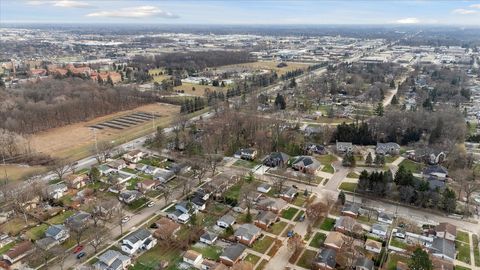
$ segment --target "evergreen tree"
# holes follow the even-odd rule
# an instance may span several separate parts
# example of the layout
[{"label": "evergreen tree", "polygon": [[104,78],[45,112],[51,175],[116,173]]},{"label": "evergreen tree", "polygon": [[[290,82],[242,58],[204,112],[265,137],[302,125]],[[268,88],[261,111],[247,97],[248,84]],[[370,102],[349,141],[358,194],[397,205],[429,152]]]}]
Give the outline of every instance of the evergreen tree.
[{"label": "evergreen tree", "polygon": [[391,103],[393,105],[398,105],[399,103],[399,102],[396,95],[395,94],[392,98]]},{"label": "evergreen tree", "polygon": [[275,102],[274,103],[276,108],[281,110],[285,110],[286,106],[286,103],[284,98],[283,95],[282,95],[278,93],[275,99]]},{"label": "evergreen tree", "polygon": [[375,110],[375,114],[378,116],[383,116],[384,114],[384,110],[383,103],[379,102],[377,105],[376,109]]},{"label": "evergreen tree", "polygon": [[365,163],[370,166],[371,164],[372,166],[373,159],[372,161],[372,156],[371,152],[369,152],[366,158]]},{"label": "evergreen tree", "polygon": [[101,174],[97,167],[92,167],[90,170],[89,176],[90,178],[94,183],[100,181]]},{"label": "evergreen tree", "polygon": [[341,191],[338,196],[338,199],[341,204],[344,205],[346,200],[346,196],[344,192],[342,191]]},{"label": "evergreen tree", "polygon": [[413,253],[408,264],[409,269],[414,270],[433,270],[433,266],[432,262],[429,257],[429,254],[422,249],[421,247],[417,247]]},{"label": "evergreen tree", "polygon": [[451,213],[455,212],[456,208],[456,197],[454,191],[449,188],[446,188],[442,194],[442,202],[443,210],[444,210],[449,213]]},{"label": "evergreen tree", "polygon": [[292,78],[289,85],[290,88],[295,88],[297,85],[295,78]]}]

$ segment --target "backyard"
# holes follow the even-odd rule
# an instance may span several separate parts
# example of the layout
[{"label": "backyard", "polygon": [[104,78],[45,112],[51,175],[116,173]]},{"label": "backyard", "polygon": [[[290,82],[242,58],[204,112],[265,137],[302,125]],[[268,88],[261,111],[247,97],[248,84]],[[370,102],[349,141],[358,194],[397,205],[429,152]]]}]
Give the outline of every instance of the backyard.
[{"label": "backyard", "polygon": [[282,214],[282,218],[289,219],[287,220],[292,220],[294,216],[295,216],[298,211],[298,209],[293,207],[289,207],[288,209],[283,211]]}]

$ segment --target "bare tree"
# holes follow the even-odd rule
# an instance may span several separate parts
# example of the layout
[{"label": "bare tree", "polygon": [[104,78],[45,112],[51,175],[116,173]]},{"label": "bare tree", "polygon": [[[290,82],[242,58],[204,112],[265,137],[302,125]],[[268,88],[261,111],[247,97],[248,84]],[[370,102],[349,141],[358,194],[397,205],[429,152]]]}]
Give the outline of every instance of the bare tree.
[{"label": "bare tree", "polygon": [[197,180],[200,185],[202,181],[202,180],[205,175],[207,171],[207,165],[204,160],[200,159],[194,159],[191,164],[191,169],[193,178]]},{"label": "bare tree", "polygon": [[300,234],[295,233],[293,236],[288,239],[287,244],[288,249],[294,254],[297,254],[302,251],[305,245],[305,244]]},{"label": "bare tree", "polygon": [[271,178],[273,187],[277,193],[280,193],[282,190],[284,186],[285,179],[281,177],[277,176],[274,176]]},{"label": "bare tree", "polygon": [[172,189],[166,186],[163,190],[162,196],[165,202],[165,205],[167,205],[170,199],[173,195]]},{"label": "bare tree", "polygon": [[98,252],[98,248],[109,238],[110,234],[110,230],[105,227],[98,227],[94,229],[92,235],[91,240],[89,243],[94,249],[94,250],[96,254]]},{"label": "bare tree", "polygon": [[82,239],[90,228],[90,225],[86,223],[81,224],[78,222],[74,222],[76,221],[69,223],[66,224],[69,229],[72,236],[75,240],[78,246],[80,244],[82,240]]},{"label": "bare tree", "polygon": [[307,206],[306,211],[306,215],[307,217],[311,222],[313,224],[317,223],[322,217],[324,217],[328,214],[329,206],[325,203],[321,202],[317,202],[311,204]]},{"label": "bare tree", "polygon": [[51,169],[56,175],[60,181],[62,181],[65,174],[71,170],[71,167],[72,163],[65,159],[57,159],[51,167],[50,166]]}]

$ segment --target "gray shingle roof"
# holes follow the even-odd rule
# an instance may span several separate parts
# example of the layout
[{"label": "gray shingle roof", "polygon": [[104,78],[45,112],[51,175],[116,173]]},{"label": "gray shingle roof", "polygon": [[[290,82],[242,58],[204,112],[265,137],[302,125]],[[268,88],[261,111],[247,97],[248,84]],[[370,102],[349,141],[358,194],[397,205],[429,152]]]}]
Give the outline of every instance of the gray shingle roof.
[{"label": "gray shingle roof", "polygon": [[451,258],[455,258],[455,246],[454,242],[443,238],[435,238],[432,244],[432,249],[433,249],[438,252],[438,253],[443,254]]},{"label": "gray shingle roof", "polygon": [[336,255],[337,255],[335,250],[330,248],[325,248],[319,253],[318,253],[316,258],[315,259],[316,262],[319,263],[323,263],[327,265],[332,268],[335,268],[336,264]]},{"label": "gray shingle roof", "polygon": [[231,245],[225,248],[221,256],[224,257],[228,258],[233,261],[234,261],[239,257],[242,255],[246,248],[246,246],[241,244],[233,244],[235,245]]}]

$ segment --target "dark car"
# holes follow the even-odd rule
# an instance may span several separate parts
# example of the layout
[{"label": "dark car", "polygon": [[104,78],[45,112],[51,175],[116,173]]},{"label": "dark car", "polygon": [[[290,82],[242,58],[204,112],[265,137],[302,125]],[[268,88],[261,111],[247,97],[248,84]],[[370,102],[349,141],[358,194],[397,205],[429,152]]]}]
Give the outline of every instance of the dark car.
[{"label": "dark car", "polygon": [[82,252],[78,253],[76,257],[78,259],[79,259],[83,258],[86,254],[83,250]]}]

